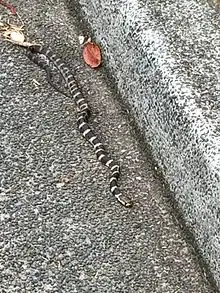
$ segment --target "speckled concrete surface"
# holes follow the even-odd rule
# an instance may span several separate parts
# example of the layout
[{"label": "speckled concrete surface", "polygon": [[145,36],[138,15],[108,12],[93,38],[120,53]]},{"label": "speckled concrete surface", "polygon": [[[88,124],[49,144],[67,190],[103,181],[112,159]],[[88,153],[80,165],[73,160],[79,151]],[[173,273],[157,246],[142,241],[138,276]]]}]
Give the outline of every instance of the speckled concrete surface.
[{"label": "speckled concrete surface", "polygon": [[79,0],[85,15],[93,30],[97,40],[103,48],[106,64],[115,78],[120,92],[125,101],[129,104],[138,123],[152,149],[153,156],[160,166],[167,181],[174,192],[178,203],[183,212],[188,226],[195,236],[198,244],[217,281],[220,286],[220,236],[219,232],[220,224],[219,216],[220,206],[220,114],[219,110],[220,102],[220,35],[219,10],[215,10],[212,1],[206,1],[186,0],[182,1],[170,0],[157,1],[145,0],[138,1],[112,0],[108,1],[102,0]]},{"label": "speckled concrete surface", "polygon": [[[28,60],[21,50],[3,42],[0,43],[0,151],[0,209],[0,293],[64,292],[129,293],[153,292],[210,293],[215,291],[210,287],[182,236],[179,229],[172,220],[169,207],[164,200],[164,188],[160,181],[155,178],[153,166],[150,159],[144,159],[137,142],[131,135],[132,130],[129,123],[111,89],[111,85],[106,84],[103,70],[97,71],[91,70],[81,63],[77,37],[81,34],[63,1],[20,1],[14,1],[25,23],[25,27],[31,37],[42,40],[46,45],[51,44],[74,70],[76,63],[81,65],[75,72],[93,111],[93,126],[108,148],[121,163],[122,167],[121,185],[124,192],[132,196],[135,203],[133,209],[126,209],[119,205],[110,194],[108,184],[108,171],[98,163],[89,145],[85,142],[76,129],[76,110],[72,100],[57,93],[49,87],[43,72]],[[34,83],[34,78],[39,84]]]}]

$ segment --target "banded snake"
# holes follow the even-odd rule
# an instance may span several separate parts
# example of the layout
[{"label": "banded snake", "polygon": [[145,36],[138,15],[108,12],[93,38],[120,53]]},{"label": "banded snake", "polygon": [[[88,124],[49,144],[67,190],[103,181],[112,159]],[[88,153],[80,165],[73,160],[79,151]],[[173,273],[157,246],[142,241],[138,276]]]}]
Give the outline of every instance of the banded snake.
[{"label": "banded snake", "polygon": [[33,45],[27,48],[27,55],[29,59],[42,68],[46,71],[48,80],[51,86],[53,86],[59,92],[63,93],[58,87],[53,84],[52,79],[52,75],[49,63],[50,61],[57,68],[63,79],[72,97],[75,101],[78,111],[77,125],[79,131],[82,135],[92,146],[96,154],[97,158],[101,163],[109,168],[111,172],[110,179],[110,191],[121,204],[126,207],[131,207],[133,203],[128,197],[122,194],[118,186],[118,181],[120,174],[120,169],[119,164],[114,161],[107,153],[103,145],[91,129],[88,123],[90,112],[89,106],[82,93],[74,76],[69,69],[59,57],[49,48],[44,47],[39,45]]}]

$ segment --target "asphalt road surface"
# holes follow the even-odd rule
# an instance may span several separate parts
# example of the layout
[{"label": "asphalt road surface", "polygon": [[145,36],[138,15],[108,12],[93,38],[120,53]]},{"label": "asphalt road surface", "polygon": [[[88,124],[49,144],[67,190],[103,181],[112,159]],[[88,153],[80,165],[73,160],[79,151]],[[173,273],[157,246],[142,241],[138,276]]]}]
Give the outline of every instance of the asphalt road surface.
[{"label": "asphalt road surface", "polygon": [[[92,70],[83,63],[78,38],[82,33],[77,22],[67,7],[65,1],[45,1],[41,0],[21,1],[13,1],[24,22],[24,28],[31,40],[39,40],[53,48],[75,72],[84,94],[92,109],[92,126],[114,158],[119,161],[122,167],[121,186],[123,192],[134,199],[134,208],[126,209],[118,203],[109,191],[108,170],[98,162],[90,146],[79,134],[76,127],[76,109],[73,100],[54,91],[47,82],[44,72],[28,60],[23,51],[10,44],[0,41],[0,217],[0,293],[29,292],[77,292],[139,293],[144,292],[177,293],[204,293],[213,292],[181,232],[179,227],[173,220],[170,208],[165,198],[165,190],[162,183],[155,175],[155,167],[133,133],[133,129],[126,113],[106,76],[104,69]],[[0,7],[1,22],[7,15],[4,8]]]}]

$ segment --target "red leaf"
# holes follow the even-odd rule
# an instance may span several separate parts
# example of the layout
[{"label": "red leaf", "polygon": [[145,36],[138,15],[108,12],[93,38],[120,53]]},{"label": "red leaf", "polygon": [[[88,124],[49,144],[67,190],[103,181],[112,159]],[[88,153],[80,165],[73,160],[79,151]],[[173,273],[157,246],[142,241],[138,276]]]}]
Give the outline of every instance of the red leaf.
[{"label": "red leaf", "polygon": [[94,43],[90,42],[89,42],[85,44],[83,50],[83,56],[84,60],[90,67],[94,68],[98,67],[101,63],[101,51],[98,45]]},{"label": "red leaf", "polygon": [[8,9],[9,10],[10,10],[13,15],[16,15],[17,13],[16,9],[13,5],[9,4],[4,1],[0,0],[0,5],[2,5]]}]

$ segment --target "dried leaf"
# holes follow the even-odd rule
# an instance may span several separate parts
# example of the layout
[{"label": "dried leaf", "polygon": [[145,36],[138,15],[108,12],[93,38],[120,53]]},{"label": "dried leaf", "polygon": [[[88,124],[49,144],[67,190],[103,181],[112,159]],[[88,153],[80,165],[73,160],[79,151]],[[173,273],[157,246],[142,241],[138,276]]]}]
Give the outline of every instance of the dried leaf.
[{"label": "dried leaf", "polygon": [[10,36],[11,40],[18,43],[23,43],[25,39],[24,35],[23,34],[23,33],[15,31],[12,31]]},{"label": "dried leaf", "polygon": [[17,13],[16,9],[13,5],[9,4],[4,1],[0,0],[0,5],[4,6],[5,7],[9,10],[10,10],[13,15],[16,15]]},{"label": "dried leaf", "polygon": [[101,63],[101,51],[98,45],[92,42],[87,42],[84,47],[83,50],[83,56],[84,60],[90,67],[94,68],[98,67]]},{"label": "dried leaf", "polygon": [[35,45],[40,45],[35,42],[30,43],[30,42],[25,41],[25,37],[22,31],[23,31],[23,26],[18,27],[18,26],[7,23],[4,23],[0,22],[0,39],[23,47],[29,47]]}]

